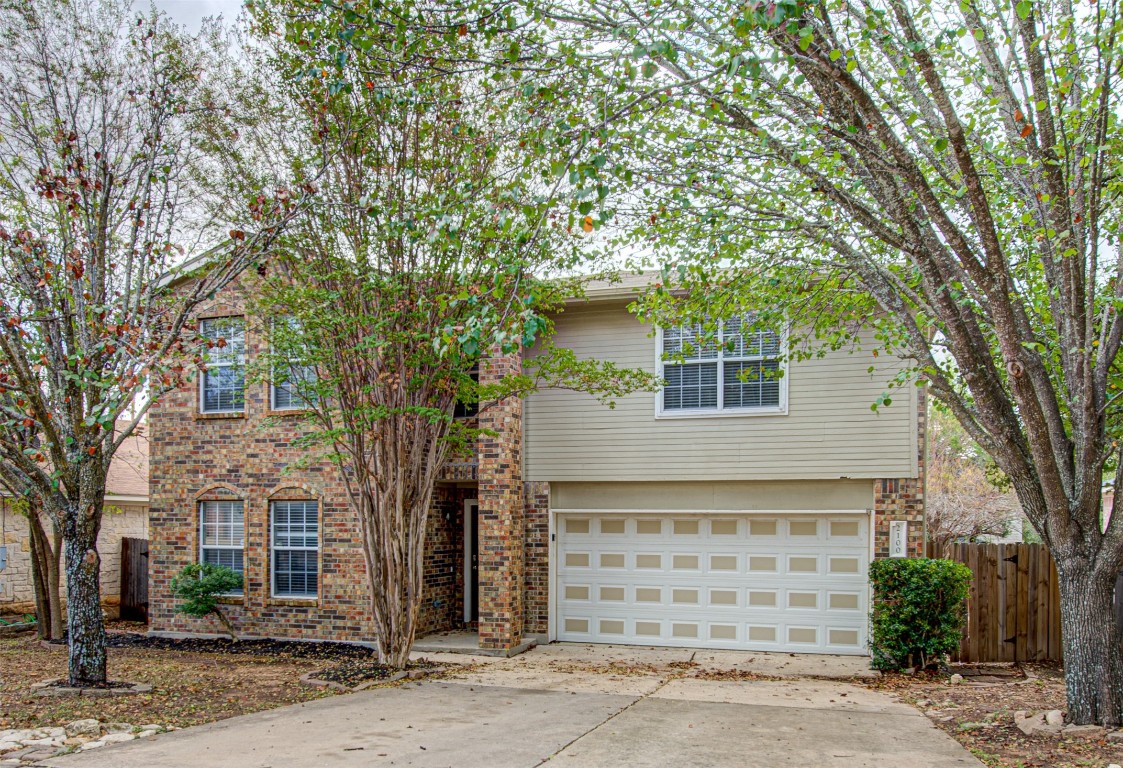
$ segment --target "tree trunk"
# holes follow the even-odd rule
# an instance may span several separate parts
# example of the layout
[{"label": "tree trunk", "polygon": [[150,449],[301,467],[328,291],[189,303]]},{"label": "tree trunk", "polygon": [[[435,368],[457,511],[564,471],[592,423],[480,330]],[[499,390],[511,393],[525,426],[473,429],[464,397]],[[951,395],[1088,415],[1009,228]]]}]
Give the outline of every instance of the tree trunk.
[{"label": "tree trunk", "polygon": [[[106,638],[100,601],[100,557],[97,551],[96,542],[100,525],[100,503],[95,510],[94,502],[81,501],[76,509],[68,509],[64,518],[66,526],[64,537],[67,589],[67,611],[69,638],[69,683],[76,687],[100,686],[106,682]],[[87,498],[94,494],[81,494]]]},{"label": "tree trunk", "polygon": [[[47,519],[45,524],[41,507],[36,503],[31,503],[27,515],[30,535],[29,542],[36,605],[38,637],[45,640],[61,640],[64,633],[60,587],[61,538],[53,521]],[[47,526],[52,531],[49,537],[46,531]]]},{"label": "tree trunk", "polygon": [[[428,514],[428,500],[432,494],[421,493],[423,501],[419,503],[399,500],[391,490],[376,501],[366,501],[367,509],[360,511],[368,569],[375,640],[379,663],[398,669],[406,668],[415,637],[422,597],[424,554],[424,535]],[[386,483],[392,489],[398,484]]]},{"label": "tree trunk", "polygon": [[222,610],[218,606],[214,606],[213,612],[228,633],[232,641],[238,642],[238,637],[234,626],[230,620]]},{"label": "tree trunk", "polygon": [[37,633],[39,640],[48,640],[57,639],[51,636],[50,601],[47,573],[47,555],[44,551],[46,545],[45,536],[34,512],[29,510],[27,517],[29,530],[29,552],[31,563],[31,571],[36,612]]},{"label": "tree trunk", "polygon": [[1064,561],[1057,558],[1060,597],[1062,636],[1069,719],[1074,724],[1098,724],[1110,729],[1123,725],[1123,656],[1113,611],[1114,589],[1118,569],[1101,566],[1098,570],[1089,566],[1083,558],[1071,558]]},{"label": "tree trunk", "polygon": [[51,633],[53,639],[62,639],[65,635],[66,625],[61,595],[62,582],[61,577],[61,560],[63,548],[62,536],[57,526],[51,523],[52,534],[50,538],[52,555],[47,561],[47,581],[50,595],[53,599],[49,602]]}]

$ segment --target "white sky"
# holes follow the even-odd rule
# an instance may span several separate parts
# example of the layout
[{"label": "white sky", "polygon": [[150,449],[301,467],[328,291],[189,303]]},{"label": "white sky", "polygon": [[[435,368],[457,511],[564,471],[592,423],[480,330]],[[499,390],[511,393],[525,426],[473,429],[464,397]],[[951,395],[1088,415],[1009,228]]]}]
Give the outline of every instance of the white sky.
[{"label": "white sky", "polygon": [[[183,25],[191,32],[198,31],[202,19],[209,16],[222,16],[224,21],[229,24],[235,21],[242,7],[242,0],[151,0],[155,6],[165,12],[176,22]],[[144,0],[137,0],[134,8],[146,4]]]}]

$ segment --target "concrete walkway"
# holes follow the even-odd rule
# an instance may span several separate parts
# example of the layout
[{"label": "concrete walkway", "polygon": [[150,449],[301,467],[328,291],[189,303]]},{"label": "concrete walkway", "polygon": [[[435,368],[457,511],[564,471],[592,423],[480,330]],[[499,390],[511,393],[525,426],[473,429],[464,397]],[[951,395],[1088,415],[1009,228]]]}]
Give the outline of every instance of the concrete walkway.
[{"label": "concrete walkway", "polygon": [[859,766],[976,767],[981,764],[919,712],[887,695],[838,680],[699,679],[695,674],[744,676],[745,668],[762,654],[738,654],[718,665],[709,653],[662,649],[554,645],[510,659],[469,659],[479,663],[449,678],[349,694],[242,717],[45,762],[49,766],[187,768],[233,765],[246,768],[319,768],[323,766],[416,766],[420,768],[531,768],[547,763],[571,768],[668,766],[683,767]]}]

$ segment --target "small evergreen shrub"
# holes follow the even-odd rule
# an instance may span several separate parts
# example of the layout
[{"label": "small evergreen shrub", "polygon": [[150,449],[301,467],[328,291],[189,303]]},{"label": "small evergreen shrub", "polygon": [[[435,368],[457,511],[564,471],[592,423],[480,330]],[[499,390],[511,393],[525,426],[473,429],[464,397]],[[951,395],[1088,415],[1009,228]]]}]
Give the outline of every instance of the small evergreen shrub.
[{"label": "small evergreen shrub", "polygon": [[959,647],[966,614],[966,600],[972,575],[968,566],[948,560],[934,559],[880,559],[870,565],[870,581],[873,588],[873,607],[871,615],[873,665],[878,669],[895,670],[911,667],[922,669],[937,662]]},{"label": "small evergreen shrub", "polygon": [[184,567],[171,581],[170,585],[173,596],[179,598],[182,602],[177,609],[179,613],[201,618],[213,613],[224,626],[233,640],[237,639],[233,625],[219,607],[219,598],[243,587],[243,576],[229,567],[210,564],[200,564],[196,563]]}]

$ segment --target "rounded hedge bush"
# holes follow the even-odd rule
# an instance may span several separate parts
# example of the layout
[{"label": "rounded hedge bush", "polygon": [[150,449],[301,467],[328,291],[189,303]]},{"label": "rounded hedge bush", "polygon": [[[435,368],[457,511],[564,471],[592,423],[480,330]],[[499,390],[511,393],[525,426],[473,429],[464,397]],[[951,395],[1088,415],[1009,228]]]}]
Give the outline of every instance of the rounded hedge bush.
[{"label": "rounded hedge bush", "polygon": [[968,566],[948,560],[934,559],[883,559],[874,561],[870,567],[870,581],[873,588],[873,605],[871,621],[873,665],[878,669],[897,670],[911,667],[921,669],[936,663],[959,647],[966,615],[966,604],[972,574]]}]

